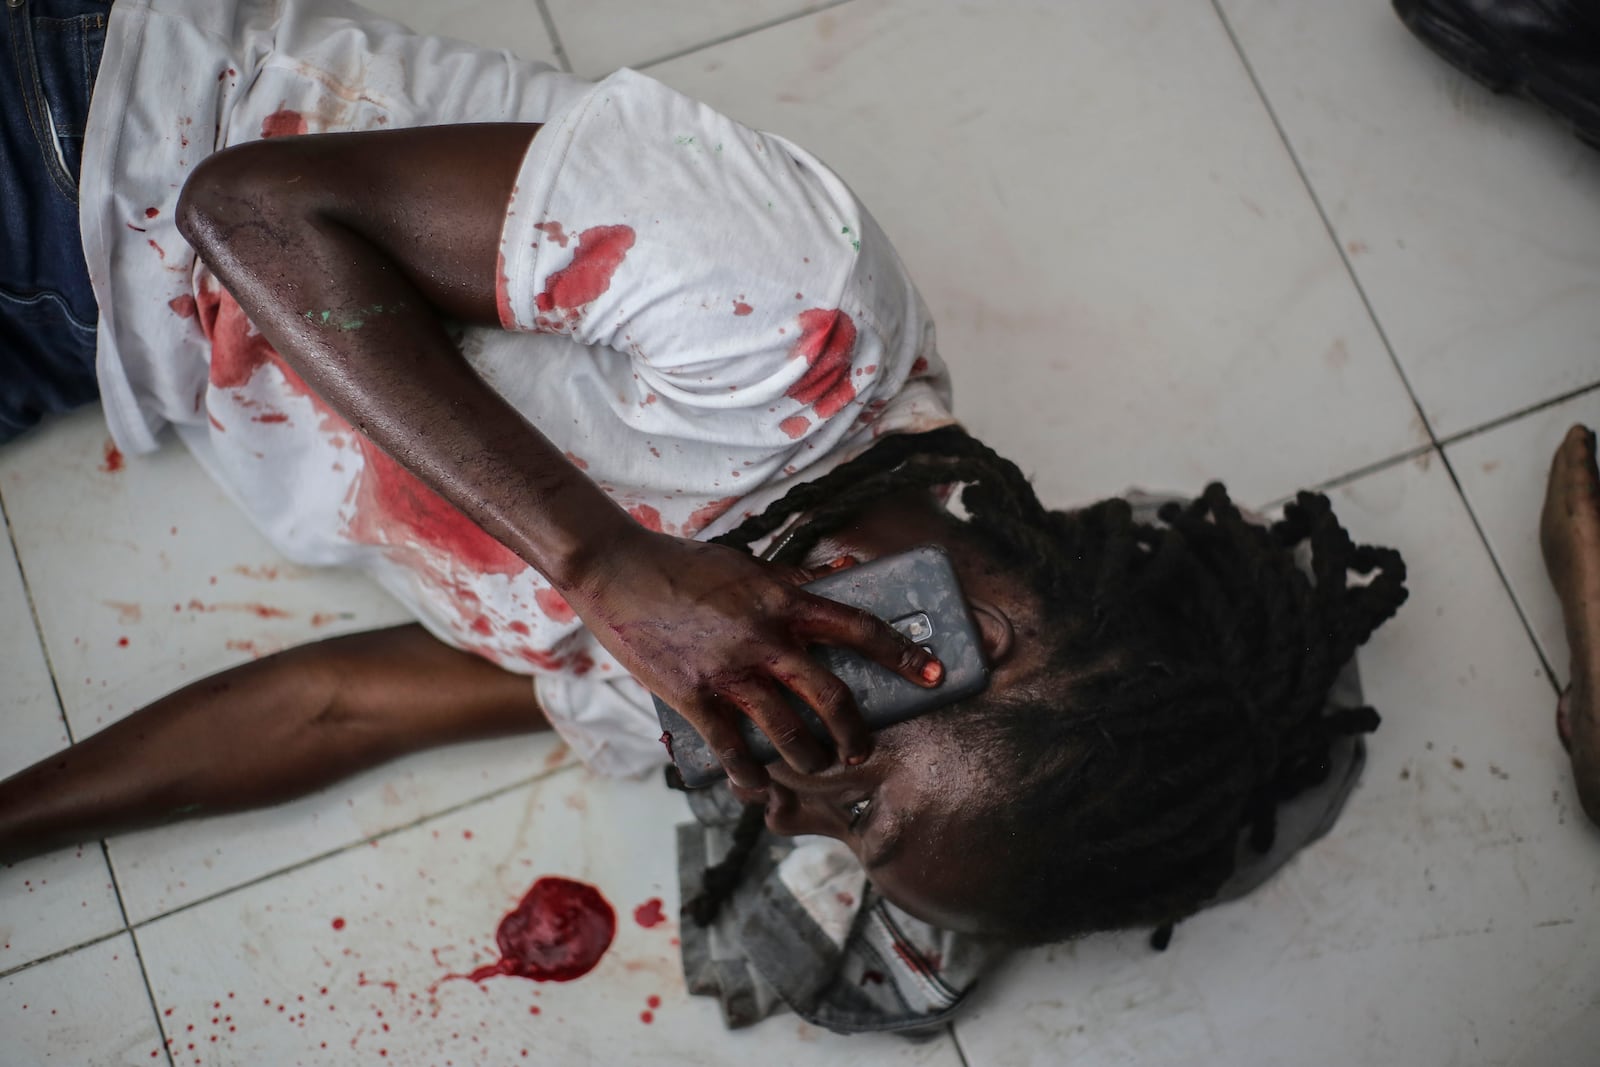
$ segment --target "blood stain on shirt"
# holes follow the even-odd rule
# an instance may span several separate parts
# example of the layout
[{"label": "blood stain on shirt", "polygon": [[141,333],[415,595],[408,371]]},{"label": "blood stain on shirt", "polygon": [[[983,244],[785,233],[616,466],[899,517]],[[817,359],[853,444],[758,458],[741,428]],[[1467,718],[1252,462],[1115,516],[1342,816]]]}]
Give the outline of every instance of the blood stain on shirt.
[{"label": "blood stain on shirt", "polygon": [[184,293],[168,302],[169,308],[181,318],[188,319],[196,318],[197,306],[194,296]]},{"label": "blood stain on shirt", "polygon": [[537,668],[549,671],[560,671],[564,665],[564,660],[552,652],[524,647],[516,650],[516,654],[522,659]]},{"label": "blood stain on shirt", "polygon": [[635,230],[625,225],[590,227],[577,235],[577,247],[569,264],[548,276],[545,291],[536,295],[535,302],[539,311],[548,313],[558,308],[567,310],[569,322],[576,319],[578,309],[592,302],[609,289],[613,276],[636,241]]},{"label": "blood stain on shirt", "polygon": [[549,876],[538,879],[516,907],[501,920],[495,937],[502,958],[464,975],[447,975],[445,979],[464,978],[477,983],[496,976],[518,977],[540,982],[551,981],[566,982],[582,977],[596,966],[614,939],[616,924],[615,911],[594,886],[559,877]]},{"label": "blood stain on shirt", "polygon": [[569,235],[565,233],[562,224],[557,222],[536,223],[533,228],[544,233],[553,241],[561,247],[568,247]]},{"label": "blood stain on shirt", "polygon": [[524,561],[477,526],[474,522],[387,455],[384,451],[365,437],[355,438],[365,463],[356,488],[355,507],[346,533],[358,542],[408,547],[420,543],[443,553],[451,563],[482,574],[517,575],[528,568]]},{"label": "blood stain on shirt", "polygon": [[308,133],[308,122],[301,113],[290,109],[280,109],[266,117],[262,122],[260,134],[263,139],[281,136],[302,135]]},{"label": "blood stain on shirt", "polygon": [[154,207],[150,207],[145,210],[145,218],[150,219],[157,217],[160,213],[159,209]]},{"label": "blood stain on shirt", "polygon": [[713,522],[731,507],[739,501],[739,496],[729,496],[709,503],[693,511],[686,521],[682,529],[682,536],[691,538]]},{"label": "blood stain on shirt", "polygon": [[470,628],[476,633],[483,636],[492,636],[493,631],[490,623],[486,616],[479,615],[473,621]]},{"label": "blood stain on shirt", "polygon": [[640,525],[655,532],[662,532],[662,522],[659,510],[647,504],[638,504],[627,508],[628,514]]},{"label": "blood stain on shirt", "polygon": [[331,923],[332,928],[336,931],[345,929],[346,921],[341,917],[335,917]]},{"label": "blood stain on shirt", "polygon": [[779,424],[779,428],[791,439],[797,439],[803,435],[810,425],[809,419],[801,415],[795,415],[783,419]]},{"label": "blood stain on shirt", "polygon": [[566,623],[572,621],[576,616],[575,612],[563,597],[553,589],[547,588],[542,588],[535,592],[535,601],[547,617],[558,623]]},{"label": "blood stain on shirt", "polygon": [[166,254],[162,246],[153,239],[148,239],[147,243],[152,249],[156,251],[159,257],[164,261],[166,257]]},{"label": "blood stain on shirt", "polygon": [[[651,898],[634,909],[634,918],[638,925],[645,928],[652,928],[664,922],[666,918],[663,911],[663,901],[659,898]],[[670,734],[663,734],[663,739],[670,739]],[[670,756],[671,748],[668,742],[668,750]]]},{"label": "blood stain on shirt", "polygon": [[799,314],[801,335],[791,351],[791,357],[804,357],[809,369],[785,394],[789,397],[812,407],[820,418],[830,418],[857,396],[850,378],[851,363],[858,332],[851,317],[842,311],[813,308]]},{"label": "blood stain on shirt", "polygon": [[587,470],[589,466],[587,462],[571,451],[568,451],[564,453],[566,459],[580,470]]},{"label": "blood stain on shirt", "polygon": [[733,311],[734,316],[747,316],[752,313],[753,307],[747,303],[740,301],[735,301]]},{"label": "blood stain on shirt", "polygon": [[104,444],[103,455],[104,459],[99,469],[105,472],[111,473],[120,472],[124,467],[124,457],[113,441],[108,439]]},{"label": "blood stain on shirt", "polygon": [[512,632],[522,636],[528,636],[530,633],[530,629],[526,623],[520,620],[514,620],[508,624],[508,629]]}]

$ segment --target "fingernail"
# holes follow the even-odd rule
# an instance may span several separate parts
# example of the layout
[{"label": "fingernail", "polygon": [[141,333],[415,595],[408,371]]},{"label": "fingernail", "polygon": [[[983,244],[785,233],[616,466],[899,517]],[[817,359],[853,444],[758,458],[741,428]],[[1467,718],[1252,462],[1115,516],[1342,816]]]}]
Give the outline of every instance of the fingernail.
[{"label": "fingernail", "polygon": [[856,565],[857,561],[855,557],[848,555],[837,557],[828,564],[830,570],[837,570]]},{"label": "fingernail", "polygon": [[867,757],[863,755],[852,755],[845,760],[847,766],[859,766],[865,762]]},{"label": "fingernail", "polygon": [[936,683],[942,678],[943,672],[942,665],[937,661],[931,661],[922,668],[921,675],[924,681],[930,684]]}]

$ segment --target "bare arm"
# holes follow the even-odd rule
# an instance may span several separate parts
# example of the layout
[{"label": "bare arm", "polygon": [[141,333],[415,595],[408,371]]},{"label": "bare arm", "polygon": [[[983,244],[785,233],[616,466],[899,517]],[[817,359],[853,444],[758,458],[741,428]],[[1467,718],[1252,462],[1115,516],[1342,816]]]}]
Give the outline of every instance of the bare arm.
[{"label": "bare arm", "polygon": [[799,771],[819,770],[831,761],[778,692],[785,686],[805,699],[829,726],[841,756],[864,758],[872,743],[847,688],[805,654],[808,645],[823,642],[852,648],[921,684],[937,684],[930,657],[878,619],[799,591],[802,573],[754,561],[733,550],[645,531],[559,453],[551,442],[475,374],[449,340],[439,314],[475,323],[496,323],[495,288],[500,228],[520,163],[538,127],[527,125],[479,125],[273,139],[225,150],[198,167],[180,200],[179,226],[265,336],[323,399],[394,458],[549,579],[626,669],[695,724],[739,783],[759,788],[766,773],[748,757],[735,719],[748,713]]}]

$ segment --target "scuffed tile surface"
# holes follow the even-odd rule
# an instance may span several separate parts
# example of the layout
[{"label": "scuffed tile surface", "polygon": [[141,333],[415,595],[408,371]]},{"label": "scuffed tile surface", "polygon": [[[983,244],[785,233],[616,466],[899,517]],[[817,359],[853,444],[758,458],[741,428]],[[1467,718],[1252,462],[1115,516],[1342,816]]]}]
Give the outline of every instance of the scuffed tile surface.
[{"label": "scuffed tile surface", "polygon": [[[122,927],[122,919],[102,850],[96,841],[10,866],[0,866],[0,973]],[[0,680],[0,779],[9,776],[67,745],[68,737],[9,540],[0,540]]]},{"label": "scuffed tile surface", "polygon": [[58,959],[50,960],[0,980],[0,1062],[10,1067],[59,1064],[65,1067],[103,1067],[166,1064],[161,1038],[148,998],[131,938],[126,933]]},{"label": "scuffed tile surface", "polygon": [[1593,351],[1600,328],[1600,154],[1576,141],[1563,127],[1523,101],[1495,96],[1438,58],[1405,29],[1386,0],[1329,3],[1322,0],[1220,0],[1225,11],[1436,432],[1452,434],[1600,379]]},{"label": "scuffed tile surface", "polygon": [[[140,931],[146,965],[168,1035],[192,1025],[203,1063],[408,1064],[494,1064],[533,1063],[746,1064],[761,1057],[801,1065],[837,1063],[841,1057],[878,1064],[954,1067],[960,1062],[948,1037],[919,1046],[894,1037],[843,1039],[783,1017],[735,1034],[725,1033],[715,1003],[686,995],[677,955],[677,891],[671,827],[688,816],[685,803],[658,782],[611,782],[572,769],[539,783],[158,921]],[[592,972],[576,981],[543,983],[499,976],[477,984],[447,977],[496,960],[496,924],[545,875],[573,879],[595,886],[616,910],[616,939]],[[659,900],[668,920],[646,927],[635,919],[635,908]]]}]

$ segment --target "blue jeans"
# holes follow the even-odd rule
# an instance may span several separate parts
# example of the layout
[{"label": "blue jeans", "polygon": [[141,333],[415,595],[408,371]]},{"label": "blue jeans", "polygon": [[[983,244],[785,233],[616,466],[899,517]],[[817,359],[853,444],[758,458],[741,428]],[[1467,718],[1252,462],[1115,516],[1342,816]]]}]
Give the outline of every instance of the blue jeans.
[{"label": "blue jeans", "polygon": [[11,439],[49,414],[80,406],[98,396],[94,369],[97,310],[82,250],[77,203],[82,148],[92,88],[102,55],[111,0],[0,0],[0,443]]}]

